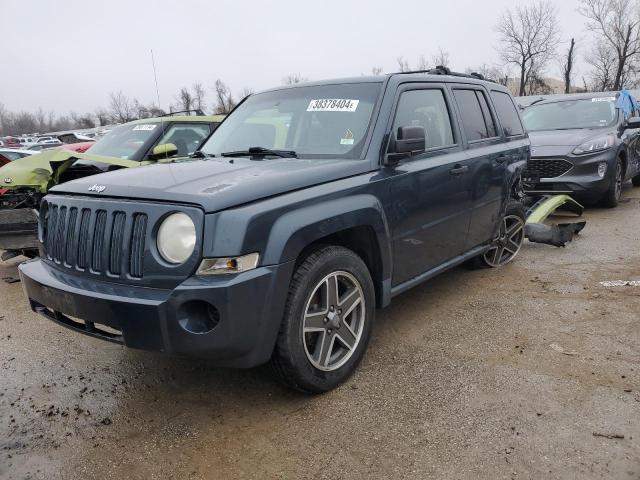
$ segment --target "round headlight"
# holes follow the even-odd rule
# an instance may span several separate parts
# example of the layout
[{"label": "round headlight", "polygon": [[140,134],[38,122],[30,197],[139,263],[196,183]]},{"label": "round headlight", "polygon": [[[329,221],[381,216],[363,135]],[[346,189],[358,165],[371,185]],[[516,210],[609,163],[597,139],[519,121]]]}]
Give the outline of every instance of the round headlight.
[{"label": "round headlight", "polygon": [[157,244],[158,250],[163,258],[168,262],[174,264],[179,264],[183,263],[190,257],[194,250],[196,241],[196,231],[194,223],[189,216],[183,213],[175,213],[168,216],[162,223],[158,231],[157,238]]}]

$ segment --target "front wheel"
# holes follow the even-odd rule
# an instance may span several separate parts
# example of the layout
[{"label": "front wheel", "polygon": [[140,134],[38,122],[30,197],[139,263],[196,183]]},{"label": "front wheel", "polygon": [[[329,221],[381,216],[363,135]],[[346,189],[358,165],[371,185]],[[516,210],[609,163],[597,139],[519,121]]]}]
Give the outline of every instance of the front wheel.
[{"label": "front wheel", "polygon": [[333,389],[348,378],[353,372],[362,358],[367,347],[372,330],[375,313],[375,293],[370,273],[362,259],[346,248],[335,246],[327,246],[319,249],[307,256],[296,270],[292,280],[283,320],[271,361],[272,366],[280,379],[288,386],[307,393],[319,393]]},{"label": "front wheel", "polygon": [[634,187],[640,187],[640,173],[632,178],[632,183]]},{"label": "front wheel", "polygon": [[613,208],[617,206],[621,196],[624,177],[623,166],[621,161],[619,158],[616,162],[614,169],[610,187],[604,195],[602,199],[602,206],[609,208]]}]

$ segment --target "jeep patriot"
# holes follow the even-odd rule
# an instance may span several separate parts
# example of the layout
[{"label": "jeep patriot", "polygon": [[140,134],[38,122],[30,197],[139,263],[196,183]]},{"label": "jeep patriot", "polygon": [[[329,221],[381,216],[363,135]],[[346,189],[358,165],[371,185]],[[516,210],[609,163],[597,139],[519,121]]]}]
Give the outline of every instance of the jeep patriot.
[{"label": "jeep patriot", "polygon": [[41,257],[19,266],[25,292],[33,310],[62,325],[85,334],[134,348],[210,358],[221,366],[251,367],[270,362],[285,384],[306,392],[324,392],[337,386],[352,373],[363,356],[371,336],[376,309],[387,306],[395,295],[463,262],[478,266],[500,267],[517,256],[524,239],[524,209],[518,201],[520,176],[530,154],[530,143],[510,93],[503,87],[474,75],[455,74],[440,68],[430,71],[317,82],[277,88],[247,97],[188,161],[119,170],[57,185],[41,202],[38,236]]}]

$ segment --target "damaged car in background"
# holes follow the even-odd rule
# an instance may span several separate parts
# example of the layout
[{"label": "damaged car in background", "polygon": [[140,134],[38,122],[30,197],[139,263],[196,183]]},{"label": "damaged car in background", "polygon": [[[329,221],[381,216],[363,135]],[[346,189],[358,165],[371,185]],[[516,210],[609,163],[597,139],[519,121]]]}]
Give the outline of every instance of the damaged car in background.
[{"label": "damaged car in background", "polygon": [[[0,249],[5,251],[2,255],[4,259],[21,254],[31,256],[37,253],[37,213],[42,197],[55,185],[71,180],[118,169],[142,166],[164,161],[172,161],[193,154],[201,144],[219,124],[225,116],[183,115],[172,115],[135,121],[116,127],[84,153],[61,148],[57,148],[14,161],[0,168]],[[71,149],[81,144],[69,144]]]},{"label": "damaged car in background", "polygon": [[522,117],[532,142],[532,154],[523,178],[524,189],[530,196],[567,194],[579,202],[587,205],[599,203],[607,207],[615,207],[619,202],[624,182],[631,180],[634,186],[640,186],[640,146],[638,142],[640,134],[640,119],[636,101],[628,91],[615,92],[557,95],[527,101],[522,112]]}]

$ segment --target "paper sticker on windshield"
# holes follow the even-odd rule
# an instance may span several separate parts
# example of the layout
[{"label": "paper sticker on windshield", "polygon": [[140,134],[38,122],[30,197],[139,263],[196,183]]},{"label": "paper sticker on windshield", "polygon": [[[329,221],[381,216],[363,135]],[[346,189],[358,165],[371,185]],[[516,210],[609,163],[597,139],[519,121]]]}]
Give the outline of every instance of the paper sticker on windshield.
[{"label": "paper sticker on windshield", "polygon": [[359,103],[359,100],[349,99],[316,99],[310,101],[307,111],[330,112],[355,112]]},{"label": "paper sticker on windshield", "polygon": [[599,97],[597,98],[592,98],[591,101],[594,102],[602,102],[604,101],[611,102],[615,101],[615,97]]},{"label": "paper sticker on windshield", "polygon": [[138,125],[133,128],[134,131],[151,131],[155,129],[157,125],[153,124],[144,124],[142,125]]},{"label": "paper sticker on windshield", "polygon": [[354,143],[354,137],[352,131],[349,129],[347,129],[343,137],[340,142],[341,145],[353,145]]}]

